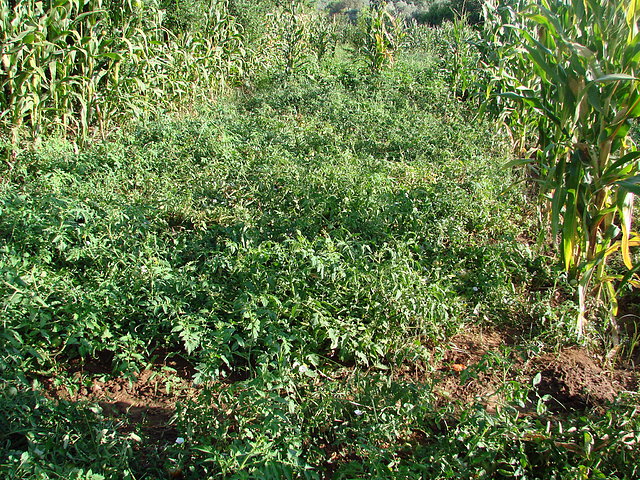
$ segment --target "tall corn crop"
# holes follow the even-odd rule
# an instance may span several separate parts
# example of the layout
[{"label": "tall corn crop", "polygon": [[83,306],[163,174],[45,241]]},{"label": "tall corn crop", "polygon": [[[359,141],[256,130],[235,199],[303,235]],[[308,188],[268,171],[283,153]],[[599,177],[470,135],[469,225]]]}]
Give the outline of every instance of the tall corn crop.
[{"label": "tall corn crop", "polygon": [[57,131],[82,143],[94,131],[104,134],[125,118],[147,109],[170,108],[172,104],[191,101],[195,98],[209,99],[231,80],[242,75],[244,51],[241,31],[229,13],[227,0],[212,0],[205,28],[199,32],[188,32],[178,35],[163,27],[163,11],[152,5],[146,7],[141,0],[125,0],[117,3],[100,0],[24,0],[19,2],[2,0],[0,4],[0,134],[7,139],[11,150],[23,139]]},{"label": "tall corn crop", "polygon": [[356,58],[363,58],[372,73],[379,73],[384,67],[393,63],[396,54],[402,45],[406,32],[400,20],[389,12],[386,1],[381,1],[373,4],[371,8],[359,17],[358,24],[351,41]]},{"label": "tall corn crop", "polygon": [[[612,323],[617,315],[617,300],[625,288],[640,286],[639,267],[634,261],[631,248],[640,245],[640,235],[632,229],[634,195],[640,194],[639,153],[630,135],[631,129],[640,112],[640,93],[638,89],[638,64],[640,60],[640,36],[638,30],[640,15],[640,0],[538,0],[532,3],[504,1],[487,1],[485,8],[488,38],[496,48],[493,59],[496,75],[494,85],[500,99],[513,102],[505,108],[505,120],[514,130],[532,138],[530,155],[518,163],[529,163],[535,170],[544,202],[548,207],[550,230],[565,269],[577,289],[580,311],[577,321],[577,332],[583,334],[587,313],[598,304],[606,306]],[[611,269],[610,260],[614,254],[620,255],[624,271]]]}]

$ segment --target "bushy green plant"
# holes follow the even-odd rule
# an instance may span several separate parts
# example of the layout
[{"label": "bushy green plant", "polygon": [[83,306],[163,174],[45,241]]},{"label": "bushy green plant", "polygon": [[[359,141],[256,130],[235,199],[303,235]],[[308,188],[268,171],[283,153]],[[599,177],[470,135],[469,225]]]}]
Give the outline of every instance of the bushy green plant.
[{"label": "bushy green plant", "polygon": [[449,96],[442,82],[421,82],[435,71],[414,62],[381,73],[374,82],[356,72],[362,87],[354,91],[343,83],[343,67],[315,81],[293,75],[287,85],[276,85],[238,106],[220,106],[201,119],[142,123],[116,143],[105,143],[79,155],[65,142],[47,142],[36,152],[23,154],[12,181],[3,186],[1,230],[4,283],[0,287],[6,307],[6,328],[21,344],[38,346],[24,356],[48,369],[52,352],[86,356],[105,349],[115,353],[114,369],[135,368],[141,357],[162,346],[183,349],[201,364],[202,378],[234,370],[252,372],[259,363],[274,364],[285,346],[289,356],[310,348],[362,366],[391,361],[397,346],[419,338],[435,340],[456,329],[467,305],[464,296],[470,293],[455,280],[459,265],[457,254],[471,237],[484,238],[511,214],[496,197],[502,183],[493,176],[492,145],[482,145],[490,131],[466,126],[457,105],[450,105],[445,123],[436,115]]},{"label": "bushy green plant", "polygon": [[[512,178],[498,168],[507,160],[508,148],[486,120],[473,120],[467,105],[454,99],[448,75],[433,56],[402,52],[394,65],[371,76],[339,50],[309,72],[304,68],[251,94],[210,104],[191,115],[170,115],[129,124],[104,141],[78,148],[62,138],[48,138],[32,149],[18,152],[18,160],[0,182],[0,302],[3,314],[0,335],[0,408],[1,467],[15,478],[160,478],[159,464],[167,463],[188,478],[441,478],[509,475],[535,479],[537,458],[543,458],[546,478],[577,473],[576,464],[613,477],[636,473],[623,467],[636,451],[636,414],[620,408],[610,419],[568,419],[591,438],[547,425],[546,418],[521,415],[536,394],[530,387],[511,380],[498,393],[500,410],[491,414],[479,406],[468,410],[460,401],[442,402],[447,389],[462,388],[494,364],[485,359],[458,378],[445,367],[437,371],[446,339],[467,325],[510,324],[527,314],[533,324],[571,307],[544,303],[554,282],[548,264],[515,238],[527,226],[521,189],[503,190]],[[147,447],[143,432],[109,421],[96,406],[46,400],[32,377],[56,375],[61,383],[73,383],[60,364],[72,359],[80,365],[94,357],[109,359],[112,374],[134,374],[161,352],[182,357],[194,366],[200,395],[179,403],[175,426],[184,442]],[[601,455],[586,458],[579,449],[588,438]],[[500,356],[500,369],[520,370]],[[531,307],[534,287],[543,299]]]},{"label": "bushy green plant", "polygon": [[[255,380],[239,383],[228,388],[206,390],[197,403],[190,404],[180,413],[180,423],[194,443],[193,448],[202,460],[193,473],[215,477],[238,478],[248,474],[270,478],[322,478],[325,469],[341,456],[361,458],[365,462],[380,462],[385,442],[391,442],[390,455],[402,448],[411,435],[412,429],[429,410],[431,391],[429,387],[390,381],[379,375],[357,375],[346,382],[336,382],[318,376],[314,358],[310,357],[302,363],[296,363],[290,371],[283,370],[275,374],[266,372]],[[212,409],[205,405],[220,405]]]},{"label": "bushy green plant", "polygon": [[97,405],[79,405],[63,402],[58,403],[42,397],[38,391],[18,382],[8,382],[0,380],[0,475],[9,480],[31,478],[49,479],[62,477],[77,480],[134,479],[137,473],[132,463],[133,445],[139,436],[120,434],[114,422],[106,419]]},{"label": "bushy green plant", "polygon": [[[590,474],[608,478],[632,480],[639,470],[632,458],[638,453],[638,413],[632,406],[616,406],[604,415],[591,418],[571,415],[561,419],[547,416],[548,397],[537,395],[535,385],[508,381],[499,389],[500,403],[496,412],[479,403],[456,410],[455,404],[437,408],[437,384],[408,382],[373,373],[353,373],[348,378],[324,376],[313,355],[275,371],[265,372],[255,379],[206,389],[198,400],[182,407],[178,421],[186,436],[187,452],[198,460],[187,470],[189,478],[207,475],[213,478],[243,478],[248,475],[270,478],[321,478],[329,473],[335,478],[434,478],[588,478]],[[521,415],[526,408],[531,414]]]},{"label": "bushy green plant", "polygon": [[412,17],[416,22],[433,26],[439,26],[448,21],[453,21],[457,18],[463,16],[467,17],[470,24],[475,25],[482,23],[483,19],[482,14],[482,2],[478,0],[436,0],[426,5],[426,8],[418,10],[413,13]]}]

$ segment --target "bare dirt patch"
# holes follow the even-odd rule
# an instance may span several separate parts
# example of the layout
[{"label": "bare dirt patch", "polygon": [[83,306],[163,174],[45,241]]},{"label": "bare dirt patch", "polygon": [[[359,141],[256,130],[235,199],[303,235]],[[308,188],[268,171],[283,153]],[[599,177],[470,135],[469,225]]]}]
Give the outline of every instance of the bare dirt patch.
[{"label": "bare dirt patch", "polygon": [[541,394],[549,394],[553,400],[550,406],[557,410],[583,410],[587,408],[601,408],[615,401],[621,392],[637,390],[637,376],[635,372],[624,369],[605,369],[598,359],[589,354],[586,350],[575,347],[562,350],[558,353],[544,355],[536,359],[532,367],[532,371],[539,371],[541,375],[541,381],[538,388]]},{"label": "bare dirt patch", "polygon": [[513,336],[510,332],[493,329],[470,329],[451,338],[448,344],[448,350],[445,355],[443,365],[452,365],[457,364],[466,366],[476,364],[488,353],[499,351],[501,347],[512,345],[514,344]]},{"label": "bare dirt patch", "polygon": [[464,408],[474,403],[481,403],[490,411],[496,410],[508,393],[509,382],[531,385],[537,374],[541,377],[537,392],[539,396],[550,395],[549,407],[556,412],[583,411],[590,409],[602,409],[619,399],[621,394],[628,393],[637,396],[640,374],[632,365],[606,365],[606,359],[602,359],[581,347],[566,348],[556,353],[548,353],[537,356],[520,344],[514,331],[495,329],[482,329],[472,327],[450,339],[446,344],[433,349],[433,357],[439,359],[435,365],[404,365],[396,375],[403,379],[418,382],[433,382],[439,406],[452,402]]},{"label": "bare dirt patch", "polygon": [[428,347],[433,363],[416,362],[406,363],[394,372],[396,378],[406,381],[421,383],[433,383],[439,406],[453,402],[463,408],[477,401],[489,405],[507,374],[512,375],[514,368],[518,370],[523,362],[511,349],[515,342],[515,336],[512,331],[493,328],[484,328],[471,327],[454,336],[442,345]]},{"label": "bare dirt patch", "polygon": [[50,398],[77,403],[88,403],[101,406],[103,415],[116,421],[121,433],[134,434],[141,438],[139,447],[141,462],[148,463],[149,468],[161,468],[160,465],[150,464],[159,460],[158,452],[167,446],[175,443],[180,434],[175,427],[173,421],[177,404],[197,395],[198,389],[191,380],[196,369],[179,356],[164,353],[156,356],[156,360],[149,363],[145,369],[122,376],[113,376],[112,371],[112,356],[107,352],[103,352],[90,359],[73,359],[68,362],[66,371],[62,376],[41,379],[45,394]]},{"label": "bare dirt patch", "polygon": [[477,402],[485,404],[488,409],[493,409],[497,400],[497,393],[507,376],[515,376],[513,370],[516,365],[520,368],[521,359],[510,354],[508,347],[515,343],[512,332],[493,329],[478,329],[472,328],[455,336],[450,340],[442,362],[438,370],[441,375],[437,378],[438,386],[437,391],[445,402],[454,401],[464,406]]}]

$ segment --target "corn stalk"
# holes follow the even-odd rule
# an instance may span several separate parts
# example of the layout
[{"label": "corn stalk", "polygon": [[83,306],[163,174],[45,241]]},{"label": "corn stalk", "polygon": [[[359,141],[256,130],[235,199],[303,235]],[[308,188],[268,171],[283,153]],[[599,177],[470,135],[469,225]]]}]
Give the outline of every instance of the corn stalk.
[{"label": "corn stalk", "polygon": [[[612,322],[617,314],[617,299],[625,285],[640,286],[630,248],[640,245],[640,237],[632,228],[634,194],[639,194],[638,159],[640,155],[629,134],[633,119],[640,116],[640,97],[637,72],[640,59],[640,38],[637,25],[640,18],[640,2],[636,0],[617,2],[594,0],[540,0],[526,7],[516,0],[495,5],[488,1],[487,10],[494,15],[489,28],[498,47],[497,62],[502,83],[493,85],[499,90],[499,99],[514,101],[517,107],[509,110],[511,124],[530,134],[529,126],[535,128],[536,137],[531,157],[517,162],[532,164],[537,172],[543,201],[548,202],[551,236],[558,248],[564,269],[577,286],[580,311],[576,327],[579,335],[583,334],[590,299],[607,304]],[[608,266],[611,255],[620,252],[627,273],[611,272]],[[495,20],[506,17],[515,20],[510,24],[496,24]]]},{"label": "corn stalk", "polygon": [[145,7],[141,0],[127,0],[107,11],[103,0],[11,1],[1,0],[0,8],[0,134],[10,137],[11,150],[15,150],[21,139],[27,137],[35,139],[45,133],[59,132],[81,143],[96,129],[104,135],[127,117],[153,108],[171,108],[173,102],[188,103],[199,100],[209,100],[226,85],[244,74],[244,53],[242,33],[229,12],[227,0],[211,0],[210,10],[204,31],[176,36],[162,26],[163,12],[155,7]]},{"label": "corn stalk", "polygon": [[284,2],[271,13],[270,17],[273,22],[269,34],[272,44],[270,49],[275,55],[276,70],[281,70],[287,76],[303,71],[309,62],[309,56],[311,52],[310,37],[310,31],[312,19],[309,9],[304,1],[295,0],[288,2]]},{"label": "corn stalk", "polygon": [[386,66],[393,63],[396,52],[401,46],[406,32],[400,20],[391,14],[386,7],[386,2],[379,2],[359,17],[358,25],[351,41],[353,45],[354,56],[363,58],[372,73],[378,73]]},{"label": "corn stalk", "polygon": [[319,64],[327,54],[332,54],[336,48],[338,40],[338,26],[335,18],[328,18],[327,16],[316,13],[313,18],[310,26],[309,41],[311,48],[315,54]]}]

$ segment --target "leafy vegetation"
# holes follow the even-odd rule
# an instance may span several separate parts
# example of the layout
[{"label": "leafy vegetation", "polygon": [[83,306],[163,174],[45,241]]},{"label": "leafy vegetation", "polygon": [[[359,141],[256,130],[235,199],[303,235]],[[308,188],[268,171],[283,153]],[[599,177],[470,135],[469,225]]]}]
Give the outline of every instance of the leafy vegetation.
[{"label": "leafy vegetation", "polygon": [[393,62],[395,52],[400,48],[404,32],[397,18],[386,9],[387,4],[384,2],[360,15],[358,27],[352,40],[355,49],[356,57],[363,57],[372,73],[377,73],[385,66]]},{"label": "leafy vegetation", "polygon": [[[0,477],[9,479],[304,478],[520,478],[637,478],[640,429],[636,372],[632,370],[639,342],[632,294],[616,310],[618,344],[613,350],[608,326],[593,322],[579,339],[574,328],[585,298],[612,300],[633,289],[635,235],[629,225],[637,164],[633,136],[636,40],[619,32],[633,30],[635,16],[607,6],[619,33],[610,37],[564,3],[553,12],[541,4],[520,18],[515,2],[488,9],[485,33],[459,19],[436,28],[407,21],[398,14],[403,5],[333,3],[323,10],[303,2],[196,1],[124,2],[63,0],[59,2],[2,2],[1,134],[6,156],[0,183]],[[551,236],[561,236],[562,259],[546,246],[533,201],[553,197]],[[588,161],[611,139],[603,170]],[[590,284],[619,290],[612,297],[591,296]],[[531,171],[503,166],[535,165],[540,191],[530,186]],[[608,363],[598,363],[576,346],[584,341]],[[332,14],[358,8],[356,22]],[[590,258],[587,241],[595,228],[598,241]],[[530,150],[531,158],[513,162],[514,142],[518,156]],[[572,207],[582,215],[568,231]],[[580,72],[576,82],[554,77]],[[573,28],[596,43],[570,36]],[[619,47],[622,58],[604,56]],[[536,76],[524,73],[532,60]],[[581,44],[594,54],[579,56]]]},{"label": "leafy vegetation", "polygon": [[[617,313],[617,298],[629,282],[638,285],[629,247],[637,243],[636,235],[632,230],[633,192],[637,192],[637,154],[630,132],[633,119],[640,115],[640,97],[637,90],[638,13],[635,2],[612,4],[592,1],[572,4],[552,2],[525,8],[522,16],[506,5],[498,9],[489,5],[493,18],[492,30],[501,45],[500,66],[509,85],[501,85],[501,96],[522,102],[526,109],[512,118],[523,132],[529,122],[535,124],[537,138],[529,159],[522,160],[534,164],[543,196],[550,201],[551,236],[554,242],[560,234],[559,248],[566,271],[578,285],[581,314],[577,326],[579,333],[583,331],[588,298],[603,298],[606,305],[610,305],[612,319]],[[628,272],[611,273],[607,267],[610,255],[620,251]],[[521,18],[520,25],[506,28],[502,26],[503,16]]]},{"label": "leafy vegetation", "polygon": [[98,0],[71,0],[58,2],[2,2],[0,9],[2,57],[0,108],[2,112],[1,134],[9,135],[10,141],[5,148],[12,157],[22,138],[37,138],[44,134],[59,133],[84,141],[94,129],[104,136],[133,114],[140,115],[142,110],[165,109],[176,103],[197,98],[207,99],[222,86],[243,72],[244,52],[240,32],[224,1],[212,2],[213,12],[199,31],[172,31],[163,25],[163,11],[152,5],[146,8],[141,2],[127,1],[120,6]]}]

